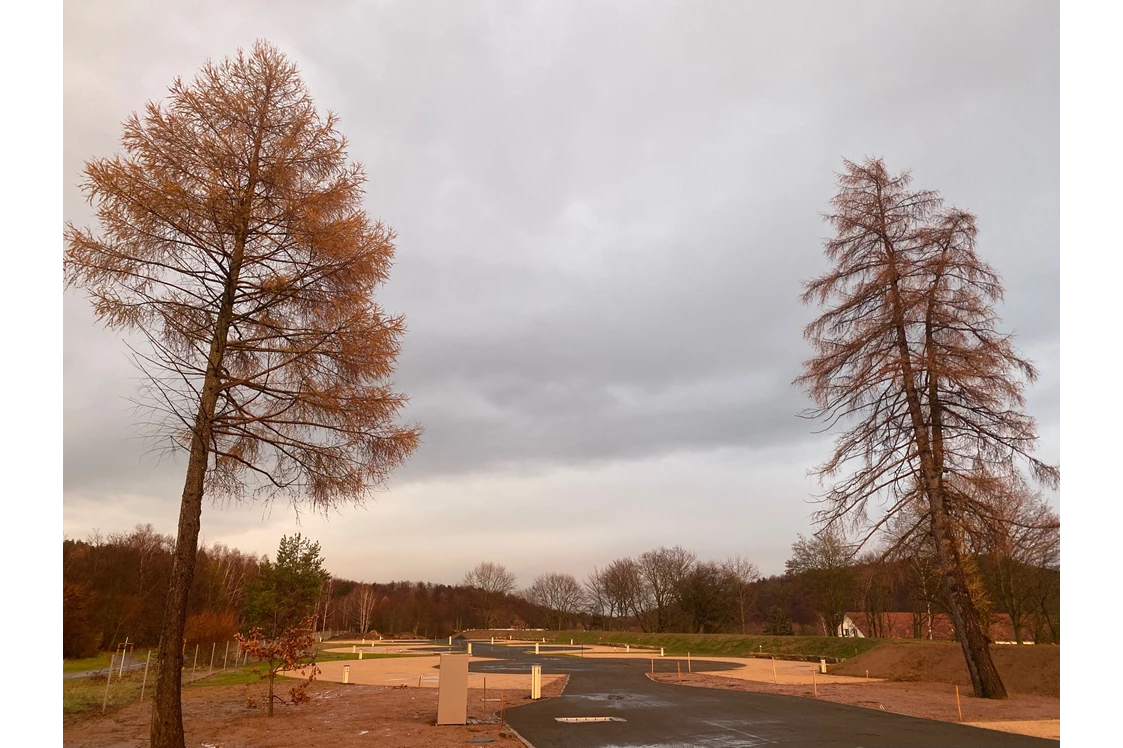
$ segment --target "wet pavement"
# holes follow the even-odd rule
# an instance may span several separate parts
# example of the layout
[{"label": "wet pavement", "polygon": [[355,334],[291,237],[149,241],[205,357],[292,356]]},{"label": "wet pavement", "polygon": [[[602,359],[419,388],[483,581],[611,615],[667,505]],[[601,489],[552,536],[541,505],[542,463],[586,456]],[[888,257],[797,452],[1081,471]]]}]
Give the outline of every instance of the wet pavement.
[{"label": "wet pavement", "polygon": [[[543,674],[567,674],[571,678],[562,696],[506,709],[506,721],[535,748],[653,748],[660,746],[711,748],[739,748],[770,745],[803,746],[846,746],[850,748],[942,748],[978,746],[982,748],[1038,748],[1058,745],[1054,741],[791,696],[717,690],[657,683],[646,677],[651,665],[650,659],[607,659],[533,655],[533,647],[505,647],[473,642],[473,653],[498,659],[470,664],[471,672],[528,673],[532,664],[541,665]],[[694,670],[716,671],[737,668],[738,664],[694,659]],[[563,723],[558,717],[614,717],[621,721]],[[667,672],[669,661],[656,658],[657,670]],[[570,647],[550,647],[548,651],[566,651]]]}]

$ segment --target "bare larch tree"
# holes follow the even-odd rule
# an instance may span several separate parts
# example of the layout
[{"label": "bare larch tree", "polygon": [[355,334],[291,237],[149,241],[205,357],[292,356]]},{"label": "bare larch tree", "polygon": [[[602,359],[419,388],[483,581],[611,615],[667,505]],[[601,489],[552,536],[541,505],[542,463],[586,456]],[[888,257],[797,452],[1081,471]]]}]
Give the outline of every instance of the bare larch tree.
[{"label": "bare larch tree", "polygon": [[[909,532],[929,535],[940,571],[941,585],[977,697],[1006,698],[1006,690],[993,663],[967,582],[961,530],[971,517],[985,523],[1001,521],[985,498],[1018,479],[1024,466],[1044,485],[1056,486],[1060,470],[1031,457],[1038,437],[1033,419],[1024,414],[1023,387],[1037,376],[1034,367],[1015,353],[1010,336],[998,333],[994,306],[1003,297],[1000,279],[975,253],[976,219],[964,211],[944,208],[937,192],[910,190],[910,174],[890,175],[881,159],[868,159],[862,165],[846,161],[827,219],[837,233],[824,245],[831,269],[805,285],[804,302],[826,308],[804,331],[816,352],[796,382],[807,389],[816,407],[808,415],[824,420],[829,428],[843,422],[847,428],[836,440],[833,456],[817,470],[822,480],[840,478],[823,497],[826,507],[817,517],[828,525],[841,521],[867,522],[871,534],[902,509],[913,505],[918,522]],[[884,500],[878,518],[868,512],[870,499]]]},{"label": "bare larch tree", "polygon": [[174,562],[161,639],[150,743],[157,748],[182,747],[184,741],[180,700],[183,632],[195,563],[203,497],[289,499],[293,506],[326,513],[344,502],[360,503],[418,446],[420,429],[395,423],[406,398],[391,391],[389,381],[404,330],[404,319],[384,314],[372,294],[387,278],[393,254],[393,232],[362,211],[364,170],[350,163],[334,114],[320,118],[294,64],[264,41],[247,53],[206,65],[192,81],[174,80],[166,101],[149,103],[142,115],[133,114],[123,125],[123,156],[87,161],[83,188],[101,225],[101,233],[66,225],[65,282],[88,292],[97,317],[111,328],[137,330],[148,344],[134,351],[134,359],[148,377],[144,401],[153,408],[150,425],[169,448],[188,451]]}]

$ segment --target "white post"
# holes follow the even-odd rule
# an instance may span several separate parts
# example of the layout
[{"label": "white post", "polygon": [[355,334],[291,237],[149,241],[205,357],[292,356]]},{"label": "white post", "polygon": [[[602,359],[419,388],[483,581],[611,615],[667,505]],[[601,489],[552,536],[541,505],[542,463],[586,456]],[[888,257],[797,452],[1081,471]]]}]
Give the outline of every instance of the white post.
[{"label": "white post", "polygon": [[126,655],[128,648],[128,636],[122,646],[121,659],[119,667],[118,679],[120,680],[123,676],[123,672]]},{"label": "white post", "polygon": [[539,649],[539,645],[540,646],[538,642],[535,642],[535,653],[536,655],[540,653]]},{"label": "white post", "polygon": [[490,641],[491,645],[494,645],[494,636],[492,636]]},{"label": "white post", "polygon": [[357,652],[357,646],[355,645],[353,645],[352,650],[353,653]]},{"label": "white post", "polygon": [[452,646],[452,638],[454,638],[450,635],[448,638],[448,646]]},{"label": "white post", "polygon": [[573,646],[574,642],[575,641],[571,638],[570,642],[570,646]]},{"label": "white post", "polygon": [[345,664],[344,666],[343,683],[348,685],[349,681],[349,674],[350,666]]},{"label": "white post", "polygon": [[630,653],[630,644],[626,644],[626,653]]},{"label": "white post", "polygon": [[363,651],[359,651],[358,654],[358,659],[361,660],[363,659]]},{"label": "white post", "polygon": [[664,647],[660,647],[660,656],[663,657],[664,655]]},{"label": "white post", "polygon": [[541,698],[541,665],[533,665],[532,668],[531,699],[536,700]]},{"label": "white post", "polygon": [[212,652],[210,660],[209,669],[213,673],[213,667],[215,650],[218,642],[212,642]]},{"label": "white post", "polygon": [[467,653],[470,657],[472,654],[472,643],[468,641],[467,646]]}]

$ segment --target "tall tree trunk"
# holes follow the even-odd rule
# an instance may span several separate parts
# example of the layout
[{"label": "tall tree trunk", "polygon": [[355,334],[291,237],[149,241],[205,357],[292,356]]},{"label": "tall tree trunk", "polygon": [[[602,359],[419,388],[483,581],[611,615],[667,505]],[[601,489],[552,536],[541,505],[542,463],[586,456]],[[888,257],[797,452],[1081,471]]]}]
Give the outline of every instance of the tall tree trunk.
[{"label": "tall tree trunk", "polygon": [[236,238],[231,261],[230,274],[217,318],[193,434],[186,478],[182,496],[175,551],[161,637],[158,646],[158,662],[150,734],[151,748],[185,748],[181,700],[181,674],[183,666],[183,645],[189,598],[195,570],[201,521],[201,509],[212,436],[212,425],[219,392],[221,367],[233,314],[236,288],[247,235],[240,233]]},{"label": "tall tree trunk", "polygon": [[979,698],[1006,699],[1008,694],[990,654],[988,638],[980,623],[978,612],[964,578],[959,558],[959,550],[950,534],[942,505],[933,513],[932,533],[938,562],[941,572],[941,582],[949,614],[962,649],[974,689],[974,695]]},{"label": "tall tree trunk", "polygon": [[161,638],[158,645],[158,661],[150,736],[152,748],[183,748],[185,744],[181,705],[181,676],[183,665],[183,647],[189,595],[195,571],[204,482],[208,458],[209,423],[217,393],[217,380],[212,387],[204,387],[204,396],[212,389],[210,415],[206,413],[205,403],[201,405],[191,451],[182,499],[173,564]]}]

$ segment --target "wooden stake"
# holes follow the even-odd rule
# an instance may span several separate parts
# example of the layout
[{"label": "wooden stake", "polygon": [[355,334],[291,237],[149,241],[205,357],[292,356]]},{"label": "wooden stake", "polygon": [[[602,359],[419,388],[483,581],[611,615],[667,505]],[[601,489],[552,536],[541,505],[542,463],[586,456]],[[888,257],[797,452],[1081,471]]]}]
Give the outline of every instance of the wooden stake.
[{"label": "wooden stake", "polygon": [[213,671],[214,655],[216,650],[217,642],[212,642],[212,652],[210,660],[209,669],[212,673]]},{"label": "wooden stake", "polygon": [[813,694],[816,699],[817,697],[817,675],[813,669]]},{"label": "wooden stake", "polygon": [[775,659],[775,657],[772,657],[772,666],[774,678],[774,683],[778,683],[776,672]]},{"label": "wooden stake", "polygon": [[195,650],[193,661],[192,675],[192,679],[194,679],[195,672],[196,668],[199,645],[197,643]]},{"label": "wooden stake", "polygon": [[140,696],[140,699],[143,700],[144,693],[146,684],[147,676],[151,654],[151,650],[148,650],[146,661],[144,676],[142,682],[142,688]]},{"label": "wooden stake", "polygon": [[103,698],[102,713],[106,711],[109,689],[109,685],[112,679],[115,654],[111,654],[111,660],[107,676],[107,683],[105,693]]},{"label": "wooden stake", "polygon": [[678,678],[678,682],[680,683],[682,682],[681,675],[681,661],[676,661],[677,666]]},{"label": "wooden stake", "polygon": [[422,675],[419,675],[418,682],[418,687],[419,689],[422,685]]},{"label": "wooden stake", "polygon": [[959,691],[957,683],[954,690],[956,690],[957,708],[959,716],[959,721],[962,722],[963,720]]},{"label": "wooden stake", "polygon": [[651,660],[651,673],[653,676],[655,672],[654,663],[654,657],[652,657]]},{"label": "wooden stake", "polygon": [[867,668],[866,673],[866,680],[868,683],[869,679],[869,672]]},{"label": "wooden stake", "polygon": [[225,671],[227,667],[227,663],[229,651],[229,643],[228,641],[224,647],[223,671]]},{"label": "wooden stake", "polygon": [[486,675],[483,679],[483,699],[482,699],[485,710],[486,710],[487,701],[486,692]]},{"label": "wooden stake", "polygon": [[690,652],[688,652],[688,673],[692,673],[691,658]]},{"label": "wooden stake", "polygon": [[500,730],[502,730],[504,725],[505,701],[505,692],[501,696],[501,701],[500,724]]}]

